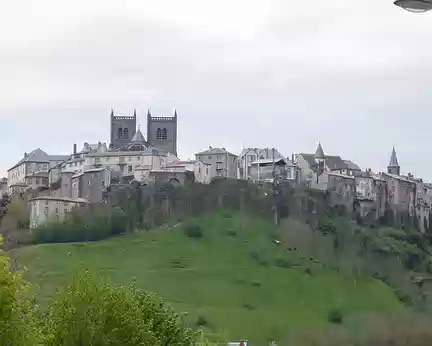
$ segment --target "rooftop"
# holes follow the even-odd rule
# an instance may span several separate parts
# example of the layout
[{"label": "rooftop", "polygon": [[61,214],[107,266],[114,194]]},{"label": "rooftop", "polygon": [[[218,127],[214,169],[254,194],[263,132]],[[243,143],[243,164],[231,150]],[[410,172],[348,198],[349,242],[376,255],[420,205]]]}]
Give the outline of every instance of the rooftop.
[{"label": "rooftop", "polygon": [[81,198],[71,198],[63,197],[45,196],[39,196],[41,197],[36,197],[32,199],[30,199],[30,201],[43,200],[47,200],[64,202],[81,203],[90,203],[87,199]]},{"label": "rooftop", "polygon": [[236,156],[238,156],[229,152],[224,148],[214,148],[210,146],[209,145],[209,149],[205,150],[206,151],[199,152],[195,154],[196,156],[205,155],[216,155],[220,154],[225,155]]}]

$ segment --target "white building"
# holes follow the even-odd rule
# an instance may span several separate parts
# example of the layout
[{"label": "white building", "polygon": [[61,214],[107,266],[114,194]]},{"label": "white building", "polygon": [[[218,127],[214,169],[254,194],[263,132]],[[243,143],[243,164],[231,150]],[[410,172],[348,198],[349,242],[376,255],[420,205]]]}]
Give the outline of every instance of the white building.
[{"label": "white building", "polygon": [[237,161],[238,169],[238,178],[241,179],[246,180],[250,179],[254,180],[252,176],[251,171],[252,163],[256,162],[259,160],[273,160],[273,158],[276,160],[283,159],[285,160],[284,156],[276,149],[272,148],[246,148],[241,151],[238,157],[238,163]]},{"label": "white building", "polygon": [[163,167],[163,171],[178,172],[185,172],[189,171],[194,173],[195,181],[199,183],[208,184],[211,182],[211,165],[200,160],[191,160],[187,161],[176,161]]},{"label": "white building", "polygon": [[75,199],[62,197],[43,196],[45,197],[39,197],[29,200],[30,212],[30,228],[36,228],[45,225],[50,222],[59,222],[63,221],[68,213],[72,211],[73,208],[83,206],[90,203],[85,199],[79,198]]},{"label": "white building", "polygon": [[168,153],[164,153],[157,149],[153,148],[149,148],[142,151],[126,151],[104,152],[96,152],[88,154],[85,158],[85,163],[84,165],[85,169],[93,167],[100,167],[102,166],[110,168],[113,172],[120,176],[133,176],[135,169],[139,166],[148,170],[161,170],[161,168],[170,163],[179,160],[175,155]]},{"label": "white building", "polygon": [[209,149],[195,154],[196,159],[210,165],[210,178],[218,177],[233,178],[237,178],[237,156],[229,152],[224,148],[214,148],[210,146]]},{"label": "white building", "polygon": [[22,185],[26,183],[26,177],[28,177],[34,173],[39,172],[48,172],[49,168],[50,168],[68,159],[70,155],[49,155],[45,152],[39,148],[29,153],[30,154],[25,153],[23,158],[16,164],[8,170],[8,185],[9,189],[14,186]]}]

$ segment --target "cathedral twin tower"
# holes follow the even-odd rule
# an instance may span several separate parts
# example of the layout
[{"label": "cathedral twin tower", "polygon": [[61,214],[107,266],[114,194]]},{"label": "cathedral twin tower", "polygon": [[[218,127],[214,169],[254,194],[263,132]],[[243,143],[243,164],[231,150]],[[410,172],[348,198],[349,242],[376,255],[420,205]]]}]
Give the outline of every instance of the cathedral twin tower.
[{"label": "cathedral twin tower", "polygon": [[110,149],[115,151],[130,144],[135,141],[143,141],[145,145],[157,148],[173,154],[177,156],[177,112],[175,111],[173,116],[169,117],[153,117],[149,110],[147,113],[147,140],[145,140],[139,128],[137,128],[137,116],[135,110],[133,116],[122,116],[114,115],[114,111],[111,109],[111,122]]}]

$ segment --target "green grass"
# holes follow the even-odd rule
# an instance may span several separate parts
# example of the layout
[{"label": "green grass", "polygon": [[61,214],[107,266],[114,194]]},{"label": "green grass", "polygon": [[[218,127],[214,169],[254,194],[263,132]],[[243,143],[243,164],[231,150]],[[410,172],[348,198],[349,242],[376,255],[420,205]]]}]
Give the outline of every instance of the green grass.
[{"label": "green grass", "polygon": [[[321,269],[284,251],[282,246],[272,242],[272,227],[263,220],[226,212],[218,215],[204,216],[196,220],[205,231],[202,239],[187,238],[179,226],[115,238],[99,242],[72,244],[52,244],[24,247],[13,252],[20,265],[27,268],[26,276],[33,283],[40,303],[45,307],[56,290],[67,281],[71,270],[90,268],[117,283],[128,284],[135,281],[138,287],[158,293],[178,310],[188,312],[188,321],[193,327],[200,316],[206,319],[210,333],[224,334],[231,339],[244,338],[261,344],[271,338],[282,340],[291,332],[299,329],[326,326],[328,313],[333,308],[340,309],[345,317],[393,311],[399,309],[400,305],[388,287],[380,282],[369,279],[357,279]],[[275,265],[277,259],[282,259],[293,267],[282,268]],[[312,275],[305,272],[305,268],[311,268]]]}]

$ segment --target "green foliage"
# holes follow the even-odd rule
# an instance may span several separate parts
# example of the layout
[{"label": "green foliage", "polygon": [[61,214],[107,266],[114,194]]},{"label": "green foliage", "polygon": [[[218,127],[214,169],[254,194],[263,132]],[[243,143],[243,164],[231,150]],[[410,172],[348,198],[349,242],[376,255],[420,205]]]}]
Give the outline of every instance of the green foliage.
[{"label": "green foliage", "polygon": [[1,250],[3,245],[3,239],[0,234],[0,346],[18,345],[23,346],[29,345],[30,346],[37,345],[40,340],[39,326],[37,322],[36,313],[36,307],[33,303],[29,294],[30,285],[23,279],[22,272],[12,273],[10,269],[10,258]]},{"label": "green foliage", "polygon": [[120,211],[114,211],[109,215],[102,213],[95,213],[94,215],[81,218],[73,214],[63,222],[50,223],[33,231],[34,236],[33,240],[35,244],[46,243],[81,242],[82,241],[95,241],[104,239],[114,235],[125,233],[127,229],[128,218]]},{"label": "green foliage", "polygon": [[139,291],[133,286],[128,287],[114,286],[95,276],[89,271],[81,275],[75,275],[70,284],[56,295],[49,310],[48,321],[45,327],[47,338],[46,345],[58,346],[91,345],[189,345],[193,342],[193,333],[183,324],[183,317],[165,306],[161,299],[153,295]]},{"label": "green foliage", "polygon": [[183,227],[183,230],[186,235],[191,238],[199,239],[203,237],[203,231],[200,225],[196,224],[198,223],[188,222],[190,223],[186,223]]},{"label": "green foliage", "polygon": [[341,324],[343,321],[343,317],[342,312],[338,309],[331,309],[328,314],[328,320],[330,323],[337,324]]}]

